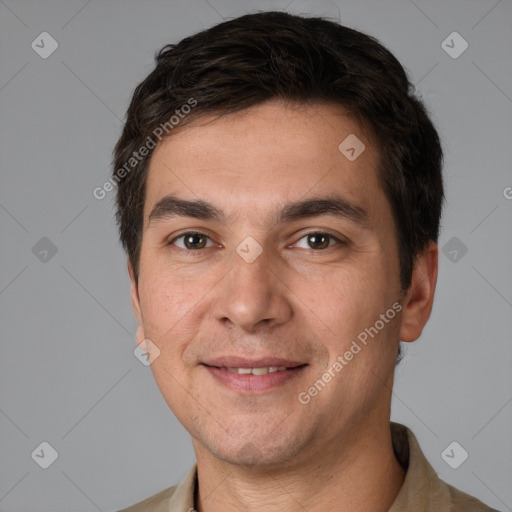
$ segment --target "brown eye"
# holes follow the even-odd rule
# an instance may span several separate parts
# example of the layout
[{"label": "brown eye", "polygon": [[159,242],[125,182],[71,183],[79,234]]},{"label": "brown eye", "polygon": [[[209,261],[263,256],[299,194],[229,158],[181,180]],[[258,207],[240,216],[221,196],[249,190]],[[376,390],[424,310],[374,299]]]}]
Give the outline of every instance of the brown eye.
[{"label": "brown eye", "polygon": [[206,244],[206,237],[203,235],[199,233],[195,233],[193,234],[189,234],[184,237],[184,241],[185,245],[188,249],[199,249],[203,248]]},{"label": "brown eye", "polygon": [[[205,248],[209,239],[207,235],[197,232],[189,232],[177,237],[170,242],[169,245],[175,245],[179,248],[185,250],[196,250]],[[182,243],[177,243],[180,239]]]},{"label": "brown eye", "polygon": [[307,237],[309,246],[314,249],[324,249],[329,247],[331,237],[325,233],[314,233],[307,235]]},{"label": "brown eye", "polygon": [[303,236],[296,244],[296,246],[301,248],[308,249],[323,250],[329,248],[334,245],[345,245],[345,243],[341,240],[329,233],[325,232],[312,232]]}]

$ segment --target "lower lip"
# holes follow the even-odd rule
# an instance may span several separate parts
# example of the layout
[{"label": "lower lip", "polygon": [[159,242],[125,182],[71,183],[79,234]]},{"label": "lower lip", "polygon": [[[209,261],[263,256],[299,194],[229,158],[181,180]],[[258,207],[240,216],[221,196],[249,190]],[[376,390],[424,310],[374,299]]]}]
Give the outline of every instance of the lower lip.
[{"label": "lower lip", "polygon": [[209,372],[212,376],[226,386],[236,391],[246,392],[265,391],[283,385],[303,372],[306,366],[304,365],[280,371],[269,373],[263,375],[243,374],[234,373],[224,369],[203,365]]}]

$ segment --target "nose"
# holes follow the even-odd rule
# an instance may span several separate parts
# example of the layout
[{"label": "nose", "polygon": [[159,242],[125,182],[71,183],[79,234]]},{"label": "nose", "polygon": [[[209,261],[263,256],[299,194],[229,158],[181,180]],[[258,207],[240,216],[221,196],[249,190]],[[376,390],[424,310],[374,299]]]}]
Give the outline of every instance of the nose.
[{"label": "nose", "polygon": [[254,332],[263,326],[268,328],[285,323],[292,317],[292,306],[289,300],[289,290],[279,274],[278,263],[270,252],[264,250],[254,261],[248,262],[234,251],[231,261],[231,270],[216,290],[217,294],[214,309],[215,318],[229,327],[236,327],[249,333]]}]

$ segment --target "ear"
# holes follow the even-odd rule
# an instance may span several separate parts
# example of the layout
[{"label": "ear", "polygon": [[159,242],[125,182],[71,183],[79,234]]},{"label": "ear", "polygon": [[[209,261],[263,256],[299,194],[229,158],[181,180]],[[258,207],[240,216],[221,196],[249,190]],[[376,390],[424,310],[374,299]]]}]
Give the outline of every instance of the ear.
[{"label": "ear", "polygon": [[130,261],[128,259],[127,265],[130,278],[131,282],[131,301],[135,316],[138,324],[136,336],[136,341],[139,346],[145,338],[144,330],[141,311],[140,304],[140,300],[137,281],[135,278],[135,274],[132,266]]},{"label": "ear", "polygon": [[438,272],[438,247],[436,243],[431,241],[426,249],[418,255],[415,261],[411,282],[403,304],[403,312],[401,320],[400,335],[400,340],[406,342],[411,342],[418,339],[431,314]]}]

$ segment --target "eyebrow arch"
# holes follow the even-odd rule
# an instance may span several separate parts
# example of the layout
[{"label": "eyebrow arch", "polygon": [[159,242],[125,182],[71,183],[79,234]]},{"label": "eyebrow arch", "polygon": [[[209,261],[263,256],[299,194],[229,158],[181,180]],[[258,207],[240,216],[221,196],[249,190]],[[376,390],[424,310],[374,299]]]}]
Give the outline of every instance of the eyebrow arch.
[{"label": "eyebrow arch", "polygon": [[[366,210],[338,195],[330,195],[325,197],[315,197],[304,200],[286,204],[283,208],[274,212],[271,218],[275,224],[289,222],[324,215],[330,215],[348,220],[364,228],[369,229],[369,216]],[[224,212],[212,204],[202,200],[185,200],[171,194],[159,200],[154,206],[148,218],[148,226],[153,221],[164,220],[176,216],[189,217],[204,220],[214,220],[225,224],[228,218]]]}]

